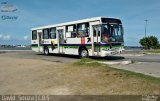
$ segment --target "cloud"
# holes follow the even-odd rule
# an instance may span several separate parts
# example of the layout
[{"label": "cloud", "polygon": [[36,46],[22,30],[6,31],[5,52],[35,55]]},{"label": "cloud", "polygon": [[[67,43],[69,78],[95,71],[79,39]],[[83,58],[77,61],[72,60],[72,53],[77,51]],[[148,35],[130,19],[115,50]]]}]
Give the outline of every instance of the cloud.
[{"label": "cloud", "polygon": [[4,35],[0,34],[0,39],[3,40],[11,40],[11,35]]},{"label": "cloud", "polygon": [[5,35],[4,37],[3,35],[3,40],[10,40],[11,39],[11,35]]},{"label": "cloud", "polygon": [[0,39],[4,38],[3,37],[2,33],[1,35],[0,33]]},{"label": "cloud", "polygon": [[28,40],[30,38],[28,36],[24,36],[24,40]]}]

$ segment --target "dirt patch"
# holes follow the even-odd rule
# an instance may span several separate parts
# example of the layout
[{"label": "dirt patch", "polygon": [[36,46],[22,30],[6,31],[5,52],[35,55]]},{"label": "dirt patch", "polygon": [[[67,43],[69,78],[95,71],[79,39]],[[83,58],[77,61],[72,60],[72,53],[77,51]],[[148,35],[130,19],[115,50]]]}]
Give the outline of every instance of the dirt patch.
[{"label": "dirt patch", "polygon": [[29,59],[12,56],[11,57],[3,55],[0,55],[0,90],[1,88],[0,94],[34,94],[38,94],[61,95],[93,95],[120,94],[143,94],[155,94],[159,95],[160,93],[160,83],[150,82],[140,78],[129,77],[126,75],[120,72],[118,72],[108,68],[102,68],[98,65],[94,66],[89,65],[87,66],[83,65],[77,66],[78,65],[67,64],[55,61],[55,60],[51,61],[39,59]]},{"label": "dirt patch", "polygon": [[1,51],[0,50],[0,54],[3,54],[7,52]]}]

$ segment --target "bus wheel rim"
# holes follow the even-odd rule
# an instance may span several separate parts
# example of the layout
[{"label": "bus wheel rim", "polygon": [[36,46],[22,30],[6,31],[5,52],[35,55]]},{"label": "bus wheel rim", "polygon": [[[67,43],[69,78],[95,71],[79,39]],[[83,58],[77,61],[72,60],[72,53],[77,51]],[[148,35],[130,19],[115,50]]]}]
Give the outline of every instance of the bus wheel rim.
[{"label": "bus wheel rim", "polygon": [[86,57],[87,55],[87,51],[85,50],[83,50],[81,54],[82,57]]},{"label": "bus wheel rim", "polygon": [[47,55],[48,54],[48,50],[46,48],[45,50],[45,54]]}]

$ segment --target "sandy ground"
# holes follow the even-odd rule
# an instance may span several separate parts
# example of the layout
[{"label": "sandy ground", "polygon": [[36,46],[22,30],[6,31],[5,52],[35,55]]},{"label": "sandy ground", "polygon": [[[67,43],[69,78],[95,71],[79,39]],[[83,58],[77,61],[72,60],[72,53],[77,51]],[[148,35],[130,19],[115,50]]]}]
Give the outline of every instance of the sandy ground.
[{"label": "sandy ground", "polygon": [[49,60],[47,59],[43,56],[39,55],[31,54],[16,53],[12,52],[14,53],[8,53],[0,54],[0,95],[5,94],[38,94],[61,95],[98,95],[105,94],[103,95],[110,94],[128,94],[136,94],[134,95],[141,94],[160,94],[160,83],[151,82],[138,78],[127,77],[127,76],[121,73],[107,69],[94,67],[88,66],[79,66],[71,65],[71,63],[77,61],[78,59],[73,58],[69,60],[62,60],[61,56],[60,58],[52,56]]}]

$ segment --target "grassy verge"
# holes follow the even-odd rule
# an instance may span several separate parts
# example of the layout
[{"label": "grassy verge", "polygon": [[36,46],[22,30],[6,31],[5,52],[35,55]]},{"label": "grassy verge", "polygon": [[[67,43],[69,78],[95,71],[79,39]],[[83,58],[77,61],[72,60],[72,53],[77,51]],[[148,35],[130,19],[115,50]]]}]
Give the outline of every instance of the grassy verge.
[{"label": "grassy verge", "polygon": [[160,83],[160,78],[150,76],[142,74],[143,73],[138,73],[126,70],[114,68],[108,65],[100,63],[98,61],[91,59],[85,58],[83,59],[82,59],[74,63],[73,65],[78,66],[84,67],[88,67],[99,68],[105,71],[109,70],[115,72],[119,73],[125,77],[128,78],[136,78],[147,81],[151,82]]},{"label": "grassy verge", "polygon": [[143,53],[156,53],[154,54],[159,53],[160,53],[160,50],[144,50]]},{"label": "grassy verge", "polygon": [[74,63],[73,64],[73,65],[84,66],[92,66],[93,67],[102,66],[102,64],[100,63],[98,63],[98,61],[92,59],[86,58],[82,58],[84,59],[81,59],[78,61]]},{"label": "grassy verge", "polygon": [[125,75],[130,78],[131,77],[133,77],[142,79],[152,82],[160,83],[160,78],[156,77],[154,77],[140,73],[138,73],[126,70],[119,69],[111,67],[110,66],[111,69],[116,71],[121,72]]}]

